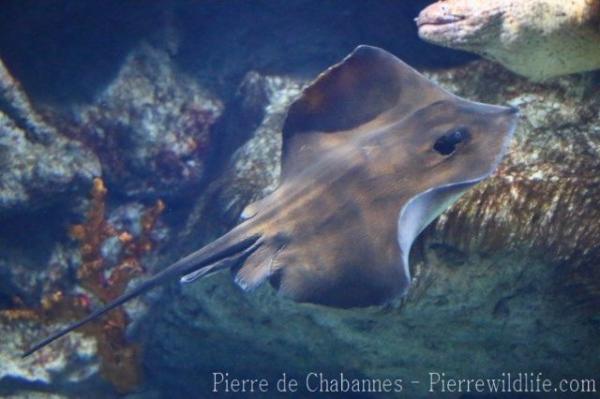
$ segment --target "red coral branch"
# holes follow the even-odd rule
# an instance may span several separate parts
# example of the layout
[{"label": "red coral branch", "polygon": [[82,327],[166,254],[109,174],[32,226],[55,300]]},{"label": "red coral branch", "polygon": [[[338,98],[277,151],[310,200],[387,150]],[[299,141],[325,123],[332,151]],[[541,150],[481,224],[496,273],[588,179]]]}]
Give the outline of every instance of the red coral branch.
[{"label": "red coral branch", "polygon": [[[154,248],[152,233],[159,217],[165,207],[164,203],[160,200],[142,216],[142,231],[139,237],[135,237],[127,231],[119,231],[107,221],[105,204],[107,191],[101,178],[96,178],[93,183],[90,206],[85,223],[74,225],[70,228],[70,236],[79,242],[82,261],[77,273],[78,283],[102,302],[106,303],[123,294],[129,282],[143,271],[140,259]],[[96,338],[102,375],[115,386],[118,391],[123,393],[132,391],[141,381],[140,352],[139,346],[127,342],[125,335],[129,320],[124,308],[117,308],[107,314],[102,318],[83,327],[83,332]],[[86,294],[66,295],[59,289],[41,299],[39,307],[33,309],[21,308],[7,310],[0,312],[0,316],[10,320],[38,320],[46,323],[79,319],[90,311],[90,300]],[[102,246],[105,241],[116,236],[123,245],[117,265],[108,272],[108,265],[102,254]]]}]

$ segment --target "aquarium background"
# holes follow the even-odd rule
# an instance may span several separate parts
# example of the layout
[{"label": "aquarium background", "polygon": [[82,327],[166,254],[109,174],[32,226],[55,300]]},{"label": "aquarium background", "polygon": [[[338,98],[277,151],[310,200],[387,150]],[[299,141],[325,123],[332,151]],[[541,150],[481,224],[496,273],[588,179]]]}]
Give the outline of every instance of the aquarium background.
[{"label": "aquarium background", "polygon": [[[282,393],[273,388],[283,373],[303,383],[309,373],[322,373],[327,378],[402,380],[402,393],[345,393],[340,397],[595,397],[590,393],[513,393],[501,395],[428,391],[432,372],[454,378],[496,378],[505,373],[540,373],[554,381],[600,378],[600,267],[600,180],[600,81],[597,71],[535,83],[473,55],[428,44],[419,39],[413,18],[432,1],[351,0],[179,1],[8,1],[0,3],[0,230],[0,397],[168,398],[237,396],[213,387],[213,372],[227,372],[233,378],[267,378],[272,389],[258,397],[307,397],[308,391]],[[515,140],[497,175],[471,191],[423,234],[413,254],[415,285],[403,306],[346,310],[294,303],[276,296],[268,285],[252,293],[243,293],[225,272],[182,288],[175,282],[130,303],[122,310],[24,360],[19,356],[30,344],[123,292],[125,288],[216,238],[237,223],[243,207],[275,189],[279,175],[281,129],[287,107],[313,78],[363,43],[386,49],[452,92],[472,100],[520,107],[521,115]]]}]

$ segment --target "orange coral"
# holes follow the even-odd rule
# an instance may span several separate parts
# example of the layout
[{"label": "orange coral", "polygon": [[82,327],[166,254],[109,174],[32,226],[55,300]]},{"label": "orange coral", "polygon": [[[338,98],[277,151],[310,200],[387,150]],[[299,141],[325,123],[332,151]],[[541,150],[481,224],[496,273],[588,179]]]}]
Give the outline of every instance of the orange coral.
[{"label": "orange coral", "polygon": [[[107,191],[101,178],[95,178],[91,194],[91,202],[86,221],[82,224],[73,225],[70,229],[71,237],[79,241],[82,263],[77,272],[77,277],[80,285],[104,303],[112,300],[124,293],[129,281],[143,271],[139,259],[155,247],[151,235],[158,218],[166,206],[160,200],[142,216],[140,237],[135,237],[127,231],[119,231],[107,222],[105,212],[105,203]],[[96,338],[102,375],[113,384],[119,392],[129,392],[140,383],[141,371],[139,366],[140,350],[138,346],[127,342],[124,334],[129,322],[124,308],[117,308],[108,313],[102,318],[83,327],[81,331]],[[86,295],[66,295],[59,289],[42,299],[39,307],[35,309],[18,308],[0,312],[0,316],[12,320],[40,320],[46,322],[61,320],[71,320],[81,318],[89,311],[89,300]],[[123,245],[117,265],[111,269],[106,277],[108,266],[102,255],[101,249],[104,241],[115,236]]]},{"label": "orange coral", "polygon": [[[86,223],[72,226],[70,232],[72,237],[79,241],[82,258],[82,264],[78,271],[78,278],[82,286],[91,292],[104,303],[110,301],[123,294],[130,280],[143,271],[140,261],[142,255],[153,249],[153,243],[150,236],[158,217],[164,209],[164,203],[160,200],[142,216],[142,235],[136,239],[127,231],[118,231],[105,220],[105,199],[107,191],[101,179],[96,178],[91,193],[92,199]],[[129,322],[128,318],[123,308],[118,308],[107,314],[100,323],[101,327],[95,328],[92,324],[93,334],[98,340],[98,353],[102,361],[101,373],[121,392],[129,391],[139,383],[139,347],[126,342],[124,333]],[[101,252],[102,243],[109,237],[117,237],[123,244],[120,262],[105,279],[106,265]]]}]

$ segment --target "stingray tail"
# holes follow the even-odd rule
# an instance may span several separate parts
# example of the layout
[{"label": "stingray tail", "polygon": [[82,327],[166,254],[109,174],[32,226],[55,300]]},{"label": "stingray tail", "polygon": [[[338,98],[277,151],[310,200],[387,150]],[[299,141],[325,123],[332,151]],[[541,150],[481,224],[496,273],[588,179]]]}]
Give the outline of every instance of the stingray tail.
[{"label": "stingray tail", "polygon": [[226,234],[197,251],[177,261],[128,292],[102,307],[94,311],[84,318],[58,331],[34,345],[21,356],[26,357],[61,337],[128,301],[157,286],[179,276],[182,282],[190,282],[214,272],[230,266],[250,254],[261,245],[261,235],[257,233],[252,233],[248,221],[238,226]]}]

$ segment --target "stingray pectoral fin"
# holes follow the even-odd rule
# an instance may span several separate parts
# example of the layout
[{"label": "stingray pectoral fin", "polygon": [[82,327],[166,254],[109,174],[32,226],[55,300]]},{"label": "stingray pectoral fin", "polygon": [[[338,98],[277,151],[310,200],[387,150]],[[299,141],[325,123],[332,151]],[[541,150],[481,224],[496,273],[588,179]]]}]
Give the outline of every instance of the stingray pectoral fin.
[{"label": "stingray pectoral fin", "polygon": [[282,131],[282,178],[292,177],[323,157],[326,152],[366,134],[374,129],[402,120],[420,109],[438,101],[451,100],[455,97],[427,79],[411,67],[384,50],[366,45],[361,45],[339,63],[329,68],[310,84],[290,107]]},{"label": "stingray pectoral fin", "polygon": [[182,284],[188,284],[217,271],[232,267],[241,262],[257,250],[263,243],[261,239],[259,238],[246,248],[237,252],[233,252],[231,256],[227,256],[207,266],[199,265],[199,268],[190,273],[186,274],[179,279]]},{"label": "stingray pectoral fin", "polygon": [[401,263],[403,274],[406,279],[406,289],[410,285],[411,279],[409,264],[409,256],[410,250],[414,241],[421,232],[436,218],[456,201],[464,192],[477,183],[487,177],[487,175],[477,179],[454,183],[432,188],[418,194],[410,199],[402,209],[398,218],[397,237],[402,256]]},{"label": "stingray pectoral fin", "polygon": [[201,267],[196,270],[192,272],[187,274],[180,278],[180,283],[184,284],[188,284],[194,282],[199,279],[217,271],[230,267],[235,264],[238,260],[238,256],[231,256],[223,259],[210,265],[211,266]]},{"label": "stingray pectoral fin", "polygon": [[234,272],[234,280],[243,290],[250,291],[256,288],[272,275],[274,271],[274,265],[278,250],[268,245],[264,245],[259,248],[250,255],[244,262],[243,266],[238,270]]}]

